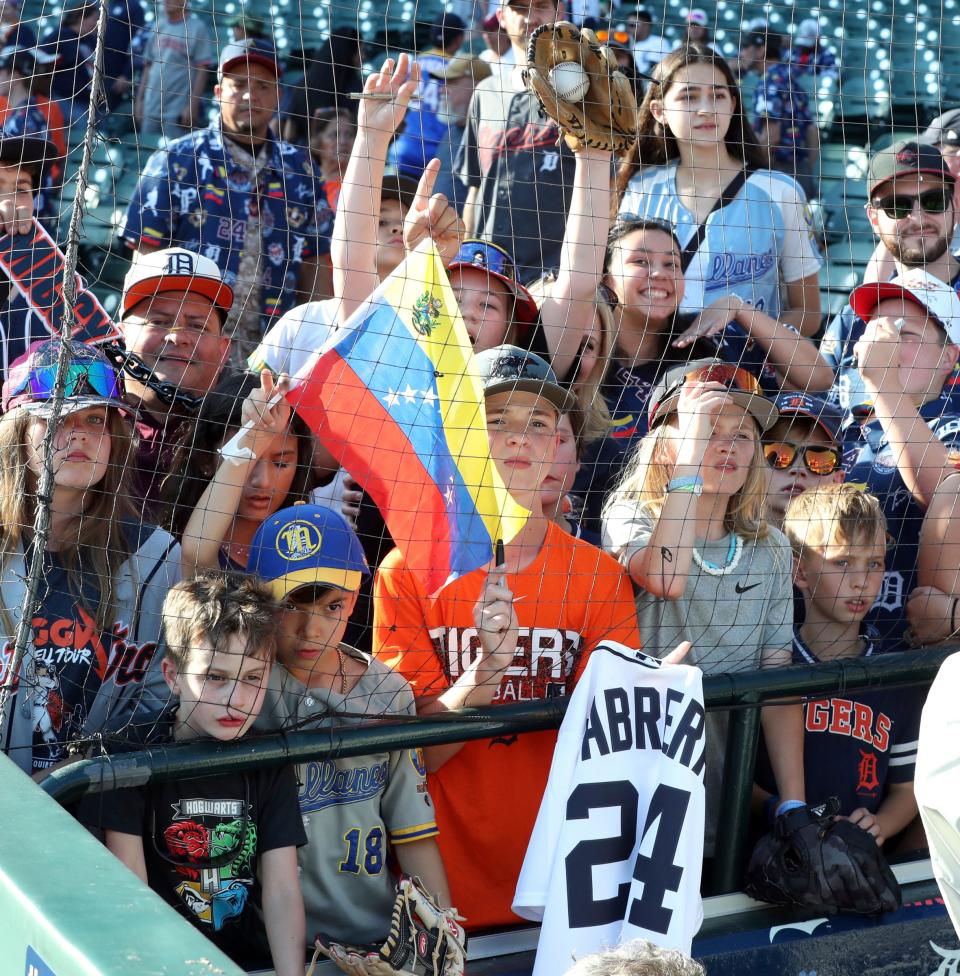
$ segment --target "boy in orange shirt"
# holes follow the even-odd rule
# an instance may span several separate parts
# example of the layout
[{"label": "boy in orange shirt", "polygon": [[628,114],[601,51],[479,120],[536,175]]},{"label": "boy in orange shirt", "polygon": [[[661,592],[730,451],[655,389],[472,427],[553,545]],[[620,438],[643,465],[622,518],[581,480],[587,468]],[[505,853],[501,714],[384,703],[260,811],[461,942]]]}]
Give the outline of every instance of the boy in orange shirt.
[{"label": "boy in orange shirt", "polygon": [[[559,385],[550,366],[537,355],[512,346],[500,346],[476,355],[485,386],[485,408],[492,456],[512,496],[533,513],[521,533],[504,547],[504,563],[458,578],[434,598],[429,598],[395,549],[382,561],[375,582],[374,654],[403,675],[413,687],[420,716],[465,707],[569,695],[592,649],[605,638],[640,647],[631,586],[617,562],[594,546],[568,535],[541,512],[540,489],[556,453],[558,418],[576,403],[571,394]],[[448,871],[452,900],[466,917],[469,930],[520,923],[510,908],[519,872],[548,777],[556,733],[542,732],[426,749],[429,789],[435,801],[441,851]]]}]

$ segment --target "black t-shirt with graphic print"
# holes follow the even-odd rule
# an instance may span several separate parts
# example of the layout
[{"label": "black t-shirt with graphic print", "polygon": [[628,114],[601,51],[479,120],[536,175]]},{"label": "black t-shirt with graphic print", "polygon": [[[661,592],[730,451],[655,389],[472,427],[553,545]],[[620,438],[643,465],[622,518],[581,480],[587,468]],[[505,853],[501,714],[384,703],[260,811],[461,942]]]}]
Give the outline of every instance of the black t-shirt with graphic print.
[{"label": "black t-shirt with graphic print", "polygon": [[[84,796],[78,818],[91,827],[142,836],[149,886],[238,964],[248,968],[271,966],[269,949],[259,910],[262,902],[258,859],[269,850],[307,844],[298,802],[298,788],[293,766],[197,779],[172,781]],[[171,741],[174,707],[159,716],[148,741]]]}]

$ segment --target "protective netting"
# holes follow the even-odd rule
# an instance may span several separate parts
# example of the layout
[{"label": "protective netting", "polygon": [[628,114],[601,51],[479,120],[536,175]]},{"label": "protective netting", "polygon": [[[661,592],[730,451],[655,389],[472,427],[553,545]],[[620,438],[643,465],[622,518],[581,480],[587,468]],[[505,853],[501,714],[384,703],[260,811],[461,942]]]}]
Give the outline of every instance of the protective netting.
[{"label": "protective netting", "polygon": [[[570,694],[592,648],[606,637],[662,657],[690,640],[689,660],[709,674],[857,657],[955,638],[960,624],[954,511],[960,420],[955,394],[960,338],[955,188],[960,126],[960,9],[954,1],[822,5],[708,2],[696,7],[503,2],[216,3],[0,4],[0,264],[9,283],[1,312],[4,387],[0,437],[0,587],[4,629],[3,750],[36,776],[75,756],[192,739],[323,728]],[[841,706],[766,709],[759,786],[784,801],[832,789],[886,834],[900,833],[917,809],[887,799],[911,781],[921,695],[880,702],[866,694]],[[382,875],[386,845],[377,798],[392,775],[401,783],[386,834],[398,848],[419,823],[432,838],[433,814],[422,810],[427,767],[442,786],[441,821],[459,790],[499,825],[494,783],[543,788],[550,750],[533,737],[436,752],[311,763],[298,770],[303,811],[362,801],[367,818],[344,832],[340,873]],[[637,96],[636,142],[618,155],[527,88],[522,74],[532,31],[559,18],[592,28]],[[593,81],[574,63],[570,99],[596,120]],[[826,747],[859,783],[834,785],[809,756]],[[97,800],[88,819],[123,833],[142,811],[104,822],[109,803]],[[491,902],[475,925],[507,921]],[[87,344],[32,346],[55,336]],[[570,51],[590,46],[571,28]]]}]

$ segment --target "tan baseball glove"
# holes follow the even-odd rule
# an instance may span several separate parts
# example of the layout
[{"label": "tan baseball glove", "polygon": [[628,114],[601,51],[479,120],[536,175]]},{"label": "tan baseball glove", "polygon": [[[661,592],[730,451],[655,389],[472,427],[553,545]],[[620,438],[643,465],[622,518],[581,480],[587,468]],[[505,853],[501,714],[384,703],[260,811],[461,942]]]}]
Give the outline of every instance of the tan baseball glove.
[{"label": "tan baseball glove", "polygon": [[466,957],[466,934],[459,923],[462,919],[454,908],[441,909],[417,878],[404,878],[399,883],[391,917],[389,934],[382,945],[352,946],[339,943],[322,934],[316,935],[314,955],[308,974],[312,974],[319,954],[326,956],[352,976],[463,976]]},{"label": "tan baseball glove", "polygon": [[[637,103],[632,87],[607,47],[600,44],[593,30],[579,28],[569,22],[561,21],[539,27],[530,38],[524,75],[527,86],[536,94],[546,115],[556,121],[568,146],[575,151],[584,145],[613,151],[616,155],[625,155],[637,138]],[[550,71],[558,64],[571,61],[580,64],[589,78],[589,87],[581,101],[569,101],[559,96],[550,80]]]}]

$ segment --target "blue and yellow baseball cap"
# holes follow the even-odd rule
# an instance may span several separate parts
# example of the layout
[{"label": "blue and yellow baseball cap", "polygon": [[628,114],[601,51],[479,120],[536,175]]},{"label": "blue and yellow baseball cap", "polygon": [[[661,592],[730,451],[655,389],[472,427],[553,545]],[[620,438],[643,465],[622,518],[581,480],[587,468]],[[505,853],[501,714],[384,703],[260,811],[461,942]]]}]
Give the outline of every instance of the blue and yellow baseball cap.
[{"label": "blue and yellow baseball cap", "polygon": [[301,503],[278,511],[263,522],[253,537],[247,569],[266,582],[277,600],[284,600],[300,587],[333,586],[349,591],[358,591],[363,577],[370,574],[363,550],[355,531],[341,514],[323,506]]}]

